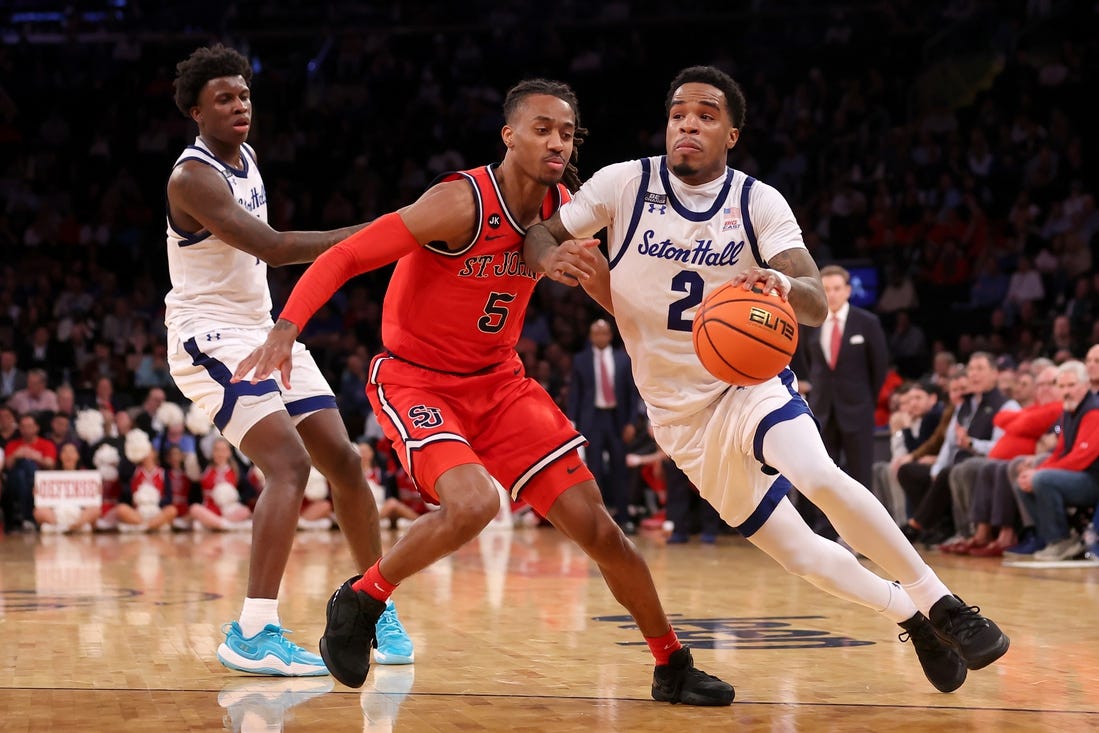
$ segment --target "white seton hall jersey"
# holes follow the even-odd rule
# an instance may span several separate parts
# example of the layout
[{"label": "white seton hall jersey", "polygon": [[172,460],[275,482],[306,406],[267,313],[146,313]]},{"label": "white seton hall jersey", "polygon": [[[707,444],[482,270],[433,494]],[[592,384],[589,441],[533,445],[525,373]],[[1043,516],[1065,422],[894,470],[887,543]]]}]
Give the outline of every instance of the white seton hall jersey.
[{"label": "white seton hall jersey", "polygon": [[713,182],[691,187],[669,173],[664,155],[609,166],[598,171],[560,211],[562,223],[573,236],[588,237],[607,226],[612,297],[616,321],[632,361],[636,383],[655,424],[674,424],[701,410],[730,388],[728,384],[712,377],[699,362],[692,344],[692,320],[704,296],[730,279],[737,272],[765,263],[779,252],[804,245],[799,227],[787,202],[777,190],[731,168]]},{"label": "white seton hall jersey", "polygon": [[[195,233],[183,232],[174,224],[169,210],[167,217],[167,251],[172,288],[165,298],[167,327],[183,340],[219,327],[270,327],[272,303],[267,278],[267,266],[262,260],[223,242],[206,230]],[[197,137],[195,142],[180,155],[174,166],[193,160],[210,166],[220,173],[238,203],[261,221],[267,222],[267,208],[265,187],[257,166],[253,149],[247,144],[242,145],[242,169],[234,168],[216,157]]]}]

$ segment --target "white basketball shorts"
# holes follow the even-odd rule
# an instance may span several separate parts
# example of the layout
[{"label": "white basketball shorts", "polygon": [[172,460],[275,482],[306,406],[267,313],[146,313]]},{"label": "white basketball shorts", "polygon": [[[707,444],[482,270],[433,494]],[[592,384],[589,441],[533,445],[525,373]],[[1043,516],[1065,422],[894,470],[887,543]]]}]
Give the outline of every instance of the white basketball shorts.
[{"label": "white basketball shorts", "polygon": [[266,339],[269,328],[233,328],[214,330],[183,340],[173,332],[168,333],[169,368],[176,385],[183,395],[201,408],[230,442],[237,447],[250,429],[266,416],[284,409],[296,424],[317,410],[336,407],[335,395],[306,347],[296,342],[292,354],[291,390],[284,390],[276,372],[268,379],[252,384],[246,380],[233,384],[229,380],[239,363]]},{"label": "white basketball shorts", "polygon": [[[663,425],[653,424],[654,437],[663,450],[684,472],[706,500],[718,510],[723,519],[746,537],[758,530],[791,487],[791,483],[763,461],[763,438],[772,426],[803,414],[812,416],[809,407],[797,391],[796,378],[791,370],[786,369],[775,378],[756,386],[744,388],[731,388],[710,405],[681,422]],[[788,449],[796,451],[799,447],[792,445]]]}]

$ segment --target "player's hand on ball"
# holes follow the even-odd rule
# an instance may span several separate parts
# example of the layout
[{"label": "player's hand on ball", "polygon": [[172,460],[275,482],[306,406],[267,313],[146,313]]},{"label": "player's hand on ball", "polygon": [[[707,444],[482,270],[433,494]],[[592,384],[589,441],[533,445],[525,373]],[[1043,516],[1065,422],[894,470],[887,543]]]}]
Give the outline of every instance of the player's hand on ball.
[{"label": "player's hand on ball", "polygon": [[730,279],[729,284],[735,287],[739,286],[748,291],[758,288],[762,293],[773,293],[777,295],[784,301],[788,300],[791,287],[790,279],[781,272],[769,268],[753,267],[747,270],[737,273]]},{"label": "player's hand on ball", "polygon": [[292,370],[292,351],[299,329],[291,322],[279,319],[263,344],[255,349],[241,361],[231,379],[232,384],[240,382],[252,370],[251,384],[267,379],[274,370],[279,370],[283,386],[287,389],[291,389],[290,378]]}]

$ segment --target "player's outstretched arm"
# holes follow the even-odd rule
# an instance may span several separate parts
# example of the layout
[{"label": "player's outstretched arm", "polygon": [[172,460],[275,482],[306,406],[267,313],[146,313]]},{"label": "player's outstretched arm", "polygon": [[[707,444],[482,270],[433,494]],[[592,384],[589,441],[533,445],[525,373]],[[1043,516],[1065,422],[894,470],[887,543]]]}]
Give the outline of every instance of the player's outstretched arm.
[{"label": "player's outstretched arm", "polygon": [[195,162],[185,162],[174,169],[168,181],[168,199],[172,217],[188,231],[207,230],[224,242],[258,258],[272,266],[311,262],[332,246],[363,228],[362,224],[329,231],[302,231],[278,232],[251,214],[237,202],[219,173],[208,165]]},{"label": "player's outstretched arm", "polygon": [[591,251],[600,243],[595,239],[576,239],[567,230],[561,222],[559,213],[555,213],[552,217],[530,228],[527,233],[524,244],[524,259],[528,266],[554,280],[573,287],[582,281],[597,274],[596,257],[601,257],[600,253]]},{"label": "player's outstretched arm", "polygon": [[251,384],[266,379],[276,369],[280,371],[284,386],[290,388],[291,355],[295,341],[311,317],[350,278],[393,262],[410,253],[426,242],[444,242],[451,246],[464,245],[472,235],[473,195],[467,183],[455,182],[441,184],[429,190],[416,202],[400,211],[384,215],[322,254],[305,272],[294,288],[277,322],[265,341],[239,364],[230,381],[240,382],[252,371]]},{"label": "player's outstretched arm", "polygon": [[287,390],[291,389],[290,378],[292,371],[292,350],[300,330],[295,324],[280,318],[269,333],[264,343],[255,349],[240,362],[231,378],[232,383],[241,382],[251,371],[252,375],[250,382],[254,384],[268,378],[273,371],[278,370],[280,374],[280,381]]}]

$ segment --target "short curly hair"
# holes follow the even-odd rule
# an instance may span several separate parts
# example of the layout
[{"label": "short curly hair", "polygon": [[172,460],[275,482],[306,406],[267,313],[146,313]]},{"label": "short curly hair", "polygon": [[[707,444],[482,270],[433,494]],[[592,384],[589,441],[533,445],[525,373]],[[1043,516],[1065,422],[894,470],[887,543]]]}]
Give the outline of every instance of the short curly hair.
[{"label": "short curly hair", "polygon": [[691,66],[680,71],[670,85],[666,96],[665,105],[666,113],[670,112],[672,100],[676,91],[683,85],[687,83],[698,83],[707,84],[720,90],[725,98],[727,110],[734,127],[740,129],[744,128],[746,120],[746,103],[744,95],[740,86],[731,76],[713,66]]},{"label": "short curly hair", "polygon": [[198,48],[176,66],[175,91],[174,100],[177,107],[185,117],[189,117],[191,108],[197,105],[200,92],[207,82],[216,78],[240,75],[249,86],[252,78],[252,68],[247,58],[238,51],[219,43],[212,46]]}]

